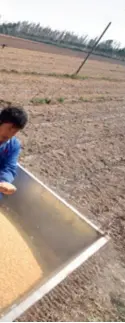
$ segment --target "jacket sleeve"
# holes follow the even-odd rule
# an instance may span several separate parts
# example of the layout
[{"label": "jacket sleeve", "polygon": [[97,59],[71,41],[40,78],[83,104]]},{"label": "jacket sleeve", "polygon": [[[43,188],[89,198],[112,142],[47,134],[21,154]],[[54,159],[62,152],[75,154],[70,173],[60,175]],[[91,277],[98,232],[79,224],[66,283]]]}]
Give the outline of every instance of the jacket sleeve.
[{"label": "jacket sleeve", "polygon": [[5,182],[12,183],[16,175],[17,165],[20,152],[21,148],[20,145],[21,144],[17,141],[14,146],[12,150],[7,157],[4,163],[3,167],[1,167],[0,172],[0,182]]}]

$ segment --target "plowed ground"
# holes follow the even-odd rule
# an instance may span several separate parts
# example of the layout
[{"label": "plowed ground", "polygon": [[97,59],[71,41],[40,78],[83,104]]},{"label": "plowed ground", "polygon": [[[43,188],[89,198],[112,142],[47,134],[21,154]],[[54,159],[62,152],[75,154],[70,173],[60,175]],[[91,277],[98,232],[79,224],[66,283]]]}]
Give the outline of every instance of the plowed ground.
[{"label": "plowed ground", "polygon": [[[111,242],[102,250],[72,275],[58,287],[21,317],[19,321],[125,321],[125,193],[125,66],[89,60],[81,73],[84,79],[70,79],[66,77],[60,77],[60,74],[72,73],[80,63],[80,58],[35,52],[9,48],[5,48],[1,52],[0,75],[0,90],[1,106],[6,105],[6,100],[16,104],[23,104],[29,114],[29,122],[27,128],[19,136],[22,141],[23,150],[21,157],[21,163],[57,192],[89,217],[96,224],[111,236]],[[44,100],[45,98],[51,100],[48,105]]]}]

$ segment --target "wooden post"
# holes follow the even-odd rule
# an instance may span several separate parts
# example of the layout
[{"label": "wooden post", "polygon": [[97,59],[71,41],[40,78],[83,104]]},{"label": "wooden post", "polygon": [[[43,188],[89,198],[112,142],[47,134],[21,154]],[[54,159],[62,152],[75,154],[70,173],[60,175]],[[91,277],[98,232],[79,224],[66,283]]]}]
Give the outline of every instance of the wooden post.
[{"label": "wooden post", "polygon": [[88,59],[90,55],[91,55],[93,51],[97,46],[101,39],[104,35],[110,26],[111,24],[111,22],[109,22],[109,23],[104,30],[100,36],[95,43],[90,51],[87,55],[83,62],[81,63],[79,67],[73,75],[77,75]]}]

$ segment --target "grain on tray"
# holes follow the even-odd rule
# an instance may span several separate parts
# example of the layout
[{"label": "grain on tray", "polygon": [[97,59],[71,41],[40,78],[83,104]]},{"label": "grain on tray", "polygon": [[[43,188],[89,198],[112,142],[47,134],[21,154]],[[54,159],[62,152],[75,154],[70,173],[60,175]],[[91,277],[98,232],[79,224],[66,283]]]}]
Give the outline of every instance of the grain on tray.
[{"label": "grain on tray", "polygon": [[42,275],[42,271],[30,249],[18,231],[12,223],[0,212],[0,310],[2,310],[10,305],[16,301],[18,297],[22,296],[26,292],[33,287],[36,282],[40,279]]}]

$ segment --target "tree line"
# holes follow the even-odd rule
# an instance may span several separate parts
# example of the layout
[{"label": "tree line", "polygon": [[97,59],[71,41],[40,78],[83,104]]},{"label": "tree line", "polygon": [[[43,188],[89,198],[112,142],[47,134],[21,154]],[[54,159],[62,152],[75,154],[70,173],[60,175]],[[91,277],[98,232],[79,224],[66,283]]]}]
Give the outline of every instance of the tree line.
[{"label": "tree line", "polygon": [[[12,36],[19,37],[35,41],[47,43],[52,44],[54,44],[60,47],[67,47],[76,50],[84,51],[88,52],[93,46],[97,39],[98,38],[91,39],[86,35],[81,36],[81,37],[72,32],[64,31],[53,30],[49,27],[43,27],[39,24],[33,23],[26,21],[20,22],[20,21],[16,23],[7,22],[9,23],[1,23],[0,26],[0,33],[2,34],[6,34]],[[96,54],[120,59],[125,60],[125,47],[121,48],[119,43],[118,43],[111,39],[107,40],[99,43],[94,52]]]}]

